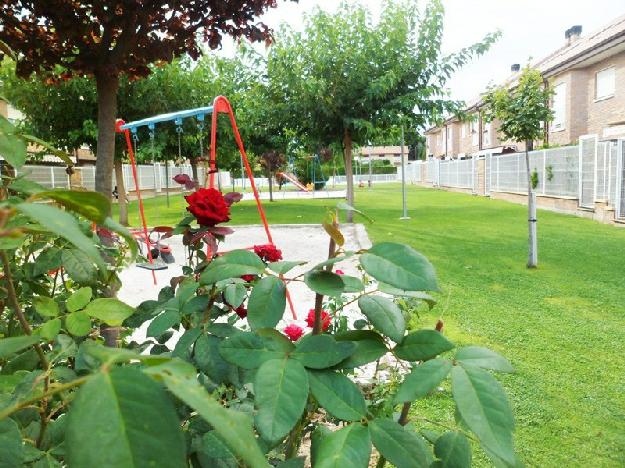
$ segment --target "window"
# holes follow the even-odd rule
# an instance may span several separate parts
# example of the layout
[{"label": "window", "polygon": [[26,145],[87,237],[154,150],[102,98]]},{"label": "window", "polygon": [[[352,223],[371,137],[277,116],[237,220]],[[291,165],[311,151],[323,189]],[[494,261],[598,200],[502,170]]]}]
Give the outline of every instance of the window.
[{"label": "window", "polygon": [[478,125],[477,121],[473,120],[470,124],[470,128],[472,136],[472,145],[475,146],[479,145]]},{"label": "window", "polygon": [[613,96],[615,91],[615,67],[611,67],[600,71],[596,73],[595,82],[595,99],[599,100],[608,98]]},{"label": "window", "polygon": [[447,140],[449,146],[452,142],[453,138],[453,127],[449,126],[445,128],[447,128]]},{"label": "window", "polygon": [[467,128],[468,124],[466,123],[462,123],[461,126],[461,137],[464,138],[466,137],[467,132]]},{"label": "window", "polygon": [[554,91],[552,106],[553,113],[552,130],[555,131],[563,130],[565,127],[566,101],[566,83],[561,83],[553,87]]},{"label": "window", "polygon": [[486,123],[484,124],[483,137],[483,147],[489,147],[491,144],[491,123]]}]

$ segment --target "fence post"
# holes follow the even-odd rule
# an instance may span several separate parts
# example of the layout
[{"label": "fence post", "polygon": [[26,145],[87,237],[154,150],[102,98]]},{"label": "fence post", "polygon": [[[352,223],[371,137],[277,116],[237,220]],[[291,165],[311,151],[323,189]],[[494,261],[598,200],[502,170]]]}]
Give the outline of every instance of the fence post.
[{"label": "fence post", "polygon": [[54,168],[54,167],[51,166],[50,169],[51,182],[51,186],[54,190],[55,186]]},{"label": "fence post", "polygon": [[547,177],[546,168],[546,163],[547,151],[543,149],[543,160],[542,181],[542,195],[545,195],[546,191],[546,181]]},{"label": "fence post", "polygon": [[500,189],[499,172],[500,174],[499,161],[499,157],[496,158],[497,163],[496,166],[497,166],[496,175],[496,183],[497,191],[501,190]]}]

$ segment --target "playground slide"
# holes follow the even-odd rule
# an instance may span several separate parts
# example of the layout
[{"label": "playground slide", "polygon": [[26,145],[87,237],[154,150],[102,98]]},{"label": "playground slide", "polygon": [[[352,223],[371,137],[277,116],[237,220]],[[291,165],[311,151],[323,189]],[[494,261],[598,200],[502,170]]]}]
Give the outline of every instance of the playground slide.
[{"label": "playground slide", "polygon": [[276,174],[280,176],[281,176],[288,180],[301,190],[308,192],[309,191],[307,187],[302,184],[296,177],[294,174],[284,173],[285,172],[280,172]]}]

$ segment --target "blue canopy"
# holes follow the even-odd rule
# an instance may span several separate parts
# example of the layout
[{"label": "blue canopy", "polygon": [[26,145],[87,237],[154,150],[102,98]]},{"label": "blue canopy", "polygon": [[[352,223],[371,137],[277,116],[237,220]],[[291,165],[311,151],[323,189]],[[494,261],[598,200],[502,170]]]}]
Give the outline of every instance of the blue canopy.
[{"label": "blue canopy", "polygon": [[178,125],[182,125],[182,119],[192,117],[197,117],[199,121],[203,121],[205,115],[209,115],[213,113],[213,106],[206,107],[203,107],[158,115],[133,122],[126,123],[120,127],[123,130],[129,129],[134,133],[137,128],[145,126],[153,130],[155,124],[164,122],[173,121]]}]

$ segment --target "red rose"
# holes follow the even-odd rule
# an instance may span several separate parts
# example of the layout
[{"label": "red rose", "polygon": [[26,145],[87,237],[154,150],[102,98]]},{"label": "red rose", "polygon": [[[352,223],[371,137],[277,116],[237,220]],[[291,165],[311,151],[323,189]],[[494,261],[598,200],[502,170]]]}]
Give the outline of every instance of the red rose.
[{"label": "red rose", "polygon": [[254,281],[257,277],[256,275],[248,274],[246,275],[242,275],[240,278],[246,282],[250,282]]},{"label": "red rose", "polygon": [[247,315],[247,309],[242,305],[241,304],[238,308],[234,309],[235,313],[241,318],[245,318]]},{"label": "red rose", "polygon": [[281,250],[277,249],[274,245],[270,244],[264,245],[254,245],[254,251],[263,261],[268,262],[275,262],[283,259]]},{"label": "red rose", "polygon": [[335,273],[338,275],[344,275],[344,271],[340,269],[336,269],[338,270],[335,270]]},{"label": "red rose", "polygon": [[[331,322],[331,317],[327,312],[322,310],[321,312],[322,326],[322,331],[325,331],[329,326]],[[314,328],[315,317],[315,313],[314,309],[310,309],[308,315],[306,319],[307,324],[310,328]]]},{"label": "red rose", "polygon": [[284,329],[284,331],[285,335],[292,341],[294,342],[298,340],[304,334],[304,330],[300,327],[298,325],[292,324],[288,326]]},{"label": "red rose", "polygon": [[218,190],[211,188],[206,189],[202,188],[189,195],[184,197],[188,204],[187,210],[194,215],[198,223],[203,226],[214,226],[220,223],[230,221],[230,208],[223,196]]}]

